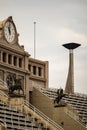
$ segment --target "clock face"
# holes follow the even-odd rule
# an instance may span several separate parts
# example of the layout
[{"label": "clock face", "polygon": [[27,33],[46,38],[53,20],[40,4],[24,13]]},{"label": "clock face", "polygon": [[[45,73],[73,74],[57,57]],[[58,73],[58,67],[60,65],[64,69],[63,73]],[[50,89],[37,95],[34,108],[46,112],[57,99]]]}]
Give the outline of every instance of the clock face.
[{"label": "clock face", "polygon": [[15,37],[15,27],[13,23],[9,21],[5,23],[4,30],[4,35],[7,41],[7,42],[12,43],[14,41]]}]

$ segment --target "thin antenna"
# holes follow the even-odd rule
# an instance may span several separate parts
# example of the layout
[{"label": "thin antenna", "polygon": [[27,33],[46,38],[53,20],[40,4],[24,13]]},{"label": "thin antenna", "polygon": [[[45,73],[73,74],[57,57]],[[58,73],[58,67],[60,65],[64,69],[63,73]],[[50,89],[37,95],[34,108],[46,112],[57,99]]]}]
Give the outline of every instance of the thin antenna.
[{"label": "thin antenna", "polygon": [[34,60],[36,57],[36,22],[34,22]]}]

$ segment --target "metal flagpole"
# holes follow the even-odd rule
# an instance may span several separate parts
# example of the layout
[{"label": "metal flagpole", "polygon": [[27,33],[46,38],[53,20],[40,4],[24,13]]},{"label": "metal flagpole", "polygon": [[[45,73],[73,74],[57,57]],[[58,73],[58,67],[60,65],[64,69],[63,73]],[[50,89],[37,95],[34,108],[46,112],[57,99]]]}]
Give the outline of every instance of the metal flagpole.
[{"label": "metal flagpole", "polygon": [[34,58],[36,58],[36,22],[34,22]]}]

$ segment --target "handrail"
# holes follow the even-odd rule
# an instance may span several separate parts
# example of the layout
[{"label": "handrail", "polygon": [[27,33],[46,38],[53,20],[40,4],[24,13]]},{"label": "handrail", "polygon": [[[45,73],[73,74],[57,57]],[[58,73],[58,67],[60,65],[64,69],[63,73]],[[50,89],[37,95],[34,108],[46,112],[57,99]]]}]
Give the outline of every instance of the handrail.
[{"label": "handrail", "polygon": [[[85,124],[83,124],[81,120],[76,118],[73,118],[75,117],[71,115],[68,109],[65,111],[66,114],[77,122],[84,127],[86,127]],[[70,106],[70,105],[69,104],[69,106]]]},{"label": "handrail", "polygon": [[[80,121],[80,119],[76,119],[69,112],[64,112],[69,115],[69,116],[72,117],[75,121],[79,122],[80,124],[85,127],[85,125]],[[35,87],[36,89],[39,90],[41,93],[48,97],[47,94],[45,94],[43,93],[44,90],[46,91],[44,88],[37,88],[37,87]],[[82,96],[83,98],[86,98],[86,95],[85,94],[84,95],[79,95],[81,97]],[[67,100],[65,98],[63,99],[65,101]],[[69,106],[70,104],[68,104]],[[76,94],[78,94],[76,93]],[[50,93],[50,92],[49,92]],[[71,96],[71,95],[70,95]],[[78,95],[77,95],[78,96]],[[51,98],[50,99],[51,99]]]},{"label": "handrail", "polygon": [[[24,105],[28,106],[28,108],[29,108],[34,112],[41,117],[43,118],[41,119],[43,119],[48,123],[52,125],[55,129],[56,130],[65,130],[55,122],[48,117],[36,108],[31,104],[27,102],[29,101],[25,100],[24,103]],[[14,109],[10,104],[9,109]],[[17,107],[16,110],[14,111],[17,111]]]},{"label": "handrail", "polygon": [[7,130],[7,127],[6,122],[5,122],[1,119],[0,118],[0,122],[5,128]]},{"label": "handrail", "polygon": [[8,98],[8,94],[7,96],[3,91],[0,90],[0,94],[2,95],[2,94],[6,97]]},{"label": "handrail", "polygon": [[[29,108],[41,117],[55,128],[55,130],[65,130],[55,122],[48,117],[40,111],[26,100],[25,99],[24,103],[27,107],[28,105],[28,109]],[[7,97],[9,96],[7,95],[2,91],[0,89],[0,94],[2,94]],[[11,106],[10,107],[11,109]],[[16,109],[17,109],[17,108],[16,107]]]},{"label": "handrail", "polygon": [[[49,99],[55,99],[56,98],[56,95],[52,95],[51,91],[46,91],[49,90],[49,88],[47,89],[47,88],[42,88],[42,87],[39,87],[39,88],[38,87],[34,87],[35,89],[39,90],[42,94],[49,98]],[[50,97],[51,94],[52,98]],[[56,89],[55,89],[55,92],[56,92]],[[53,89],[52,90],[53,91]],[[49,93],[49,94],[48,93]],[[55,94],[56,94],[56,93]],[[49,95],[49,96],[48,95]]]},{"label": "handrail", "polygon": [[[48,117],[40,111],[26,100],[24,102],[24,105],[28,106],[28,108],[29,108],[34,112],[41,117],[43,118],[41,119],[43,119],[53,126],[55,129],[56,130],[65,130],[55,122]],[[7,95],[2,91],[0,89],[0,94],[2,94],[6,97],[8,97],[8,95]],[[11,104],[9,108],[12,108],[13,109],[11,106]],[[18,109],[16,108],[15,106],[16,110]]]},{"label": "handrail", "polygon": [[41,117],[47,122],[52,125],[55,129],[56,130],[64,130],[62,127],[52,120],[39,110],[31,104],[26,100],[25,99],[24,104],[27,106],[37,114]]},{"label": "handrail", "polygon": [[3,88],[8,89],[7,84],[6,82],[1,79],[0,80],[0,84],[2,87]]}]

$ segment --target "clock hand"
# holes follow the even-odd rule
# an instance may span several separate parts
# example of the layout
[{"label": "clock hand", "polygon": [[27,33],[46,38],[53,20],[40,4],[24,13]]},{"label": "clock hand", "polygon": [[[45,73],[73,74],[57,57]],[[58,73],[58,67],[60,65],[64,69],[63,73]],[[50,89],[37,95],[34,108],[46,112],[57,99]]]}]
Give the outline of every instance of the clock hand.
[{"label": "clock hand", "polygon": [[10,28],[8,26],[9,36],[11,33]]},{"label": "clock hand", "polygon": [[8,27],[9,35],[11,34],[10,26],[10,22]]}]

